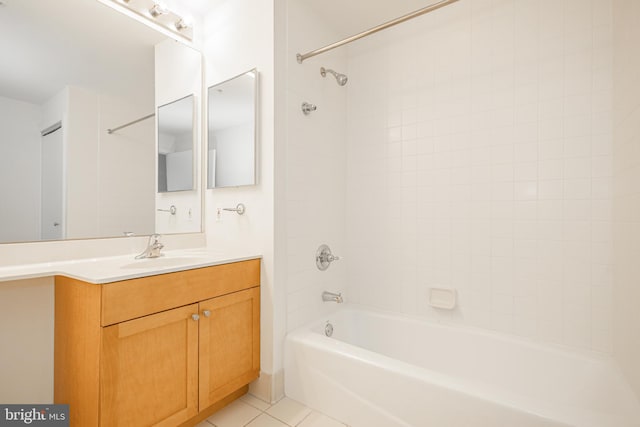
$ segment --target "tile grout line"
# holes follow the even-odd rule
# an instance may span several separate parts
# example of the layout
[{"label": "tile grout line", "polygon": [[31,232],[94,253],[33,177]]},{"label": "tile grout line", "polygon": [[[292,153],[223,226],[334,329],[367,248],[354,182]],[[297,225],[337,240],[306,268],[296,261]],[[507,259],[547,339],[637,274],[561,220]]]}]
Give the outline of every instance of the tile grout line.
[{"label": "tile grout line", "polygon": [[[264,414],[264,411],[259,410],[262,412],[261,413],[251,419],[250,421],[243,425],[245,426],[245,427],[259,417]],[[260,410],[257,408],[255,409],[257,409]],[[250,406],[252,406],[251,404]]]},{"label": "tile grout line", "polygon": [[[311,410],[301,421],[296,424],[297,425],[292,427],[295,427],[300,426],[302,423],[314,413],[314,410]],[[311,409],[310,407],[309,409]]]},{"label": "tile grout line", "polygon": [[265,411],[264,413],[278,421],[284,424],[289,427],[295,427],[297,426],[293,426],[287,422],[279,418],[274,415],[270,414]]},{"label": "tile grout line", "polygon": [[[246,427],[258,418],[264,414],[270,418],[275,420],[283,424],[288,427],[296,427],[300,426],[303,422],[316,412],[311,408],[304,405],[309,411],[309,413],[303,417],[303,419],[298,422],[294,425],[281,419],[276,416],[269,413],[267,411],[275,406],[278,402],[274,404],[267,404],[270,406],[264,410],[245,401],[243,399],[242,402],[251,407],[259,411],[259,414],[254,417],[247,422],[243,424],[243,427]],[[324,416],[341,424],[345,427],[349,427],[348,425],[342,422],[321,413],[318,413]],[[207,419],[204,421],[213,427],[218,427],[217,425]]]},{"label": "tile grout line", "polygon": [[265,409],[264,410],[255,406],[248,402],[244,401],[243,402],[261,412],[244,425],[244,427],[245,427],[262,415],[266,415],[278,421],[282,422],[286,425],[290,427],[292,427],[288,424],[271,415],[266,412],[268,410],[276,404],[269,404],[269,407]]}]

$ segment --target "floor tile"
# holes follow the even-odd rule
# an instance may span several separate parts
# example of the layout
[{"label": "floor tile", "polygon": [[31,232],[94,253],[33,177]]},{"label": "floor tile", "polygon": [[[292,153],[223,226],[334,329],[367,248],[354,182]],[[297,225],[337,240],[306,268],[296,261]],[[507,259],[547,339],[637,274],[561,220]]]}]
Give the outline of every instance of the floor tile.
[{"label": "floor tile", "polygon": [[195,427],[212,427],[214,426],[205,420],[196,425]]},{"label": "floor tile", "polygon": [[256,408],[240,400],[236,400],[218,412],[217,412],[206,420],[217,427],[243,427],[255,418],[259,416],[262,412]]},{"label": "floor tile", "polygon": [[314,411],[301,422],[296,426],[301,427],[345,427],[345,424],[339,422],[320,413]]},{"label": "floor tile", "polygon": [[275,418],[272,417],[265,413],[264,413],[249,423],[246,427],[290,427]]},{"label": "floor tile", "polygon": [[266,412],[268,414],[291,426],[295,426],[311,413],[311,409],[294,400],[285,397],[277,403],[270,407]]},{"label": "floor tile", "polygon": [[246,403],[262,411],[265,411],[271,407],[271,404],[268,403],[259,398],[256,397],[248,393],[244,395],[240,398],[240,399]]}]

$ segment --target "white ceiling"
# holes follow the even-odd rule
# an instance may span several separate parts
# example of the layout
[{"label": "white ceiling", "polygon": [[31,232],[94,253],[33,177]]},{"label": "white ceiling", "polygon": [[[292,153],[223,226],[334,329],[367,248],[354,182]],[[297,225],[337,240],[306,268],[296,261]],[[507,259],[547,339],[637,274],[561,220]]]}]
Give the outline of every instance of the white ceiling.
[{"label": "white ceiling", "polygon": [[211,87],[208,90],[208,104],[209,112],[208,117],[208,130],[215,131],[248,123],[254,120],[255,116],[255,91],[256,83],[254,75],[249,72],[227,81]]},{"label": "white ceiling", "polygon": [[[2,60],[0,71],[0,95],[39,104],[48,99],[69,83],[98,90],[132,93],[146,91],[153,87],[153,46],[164,39],[163,35],[140,23],[94,0],[2,0],[0,8],[0,53]],[[338,37],[346,37],[431,4],[437,0],[358,1],[352,0],[291,0],[301,2],[322,20],[335,29]],[[192,0],[186,5],[183,0],[167,0],[165,4],[177,12],[194,15],[196,20],[212,10],[221,0]]]},{"label": "white ceiling", "polygon": [[117,94],[153,91],[154,45],[166,38],[162,34],[96,1],[80,0],[1,0],[4,5],[0,7],[0,53],[2,60],[0,71],[0,95],[39,104],[45,101],[58,92],[66,85],[71,84]]},{"label": "white ceiling", "polygon": [[164,0],[165,6],[179,15],[189,19],[198,20],[211,11],[218,5],[224,1],[222,0]]},{"label": "white ceiling", "polygon": [[299,2],[307,7],[323,21],[334,28],[341,38],[350,36],[435,3],[439,0],[384,0],[378,1],[362,0],[358,1],[352,0],[293,0]]}]

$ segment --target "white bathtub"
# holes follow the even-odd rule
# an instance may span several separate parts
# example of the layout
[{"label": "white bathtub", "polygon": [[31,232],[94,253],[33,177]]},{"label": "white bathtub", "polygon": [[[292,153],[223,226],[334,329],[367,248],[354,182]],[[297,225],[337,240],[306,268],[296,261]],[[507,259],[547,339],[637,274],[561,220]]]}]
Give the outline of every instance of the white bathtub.
[{"label": "white bathtub", "polygon": [[[288,396],[354,427],[385,427],[402,426],[425,427],[536,427],[540,426],[619,427],[640,426],[640,406],[637,400],[609,358],[574,352],[488,332],[445,326],[345,305],[340,311],[287,335],[285,348],[285,391]],[[327,320],[335,327],[332,339],[323,335]]]}]

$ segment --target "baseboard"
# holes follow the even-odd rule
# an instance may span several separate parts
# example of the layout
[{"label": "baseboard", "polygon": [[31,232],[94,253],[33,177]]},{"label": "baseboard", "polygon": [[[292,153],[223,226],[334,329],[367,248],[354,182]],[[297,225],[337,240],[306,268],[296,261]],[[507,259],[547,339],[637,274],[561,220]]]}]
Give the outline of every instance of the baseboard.
[{"label": "baseboard", "polygon": [[249,385],[249,393],[266,402],[274,403],[283,398],[284,396],[284,374],[283,370],[281,370],[275,374],[269,374],[261,371],[260,377]]}]

